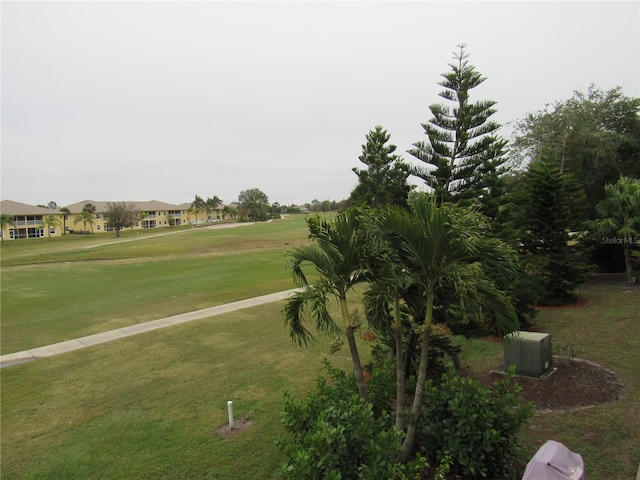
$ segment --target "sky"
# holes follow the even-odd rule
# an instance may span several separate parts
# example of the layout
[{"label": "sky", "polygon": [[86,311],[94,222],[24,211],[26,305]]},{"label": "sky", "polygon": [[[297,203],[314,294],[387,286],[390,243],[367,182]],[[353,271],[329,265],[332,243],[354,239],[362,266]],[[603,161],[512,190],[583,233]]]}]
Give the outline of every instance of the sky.
[{"label": "sky", "polygon": [[494,119],[505,127],[499,133],[509,140],[514,122],[557,101],[569,100],[575,90],[586,91],[591,84],[604,91],[620,85],[627,97],[640,97],[640,2],[446,1],[376,2],[114,1],[1,1],[0,6],[1,38],[1,198],[36,205],[54,201],[61,206],[89,199],[96,201],[161,201],[178,204],[216,195],[226,204],[236,201],[241,191],[258,187],[271,201],[286,205],[347,198],[358,181],[352,167],[365,168],[358,159],[368,131],[381,124],[391,136],[390,141],[409,164],[418,162],[406,152],[416,142],[426,139],[421,125],[430,119],[429,105],[444,102],[439,98],[441,74],[449,71],[456,45],[466,44],[470,62],[487,80],[471,92],[471,101],[496,100]]}]

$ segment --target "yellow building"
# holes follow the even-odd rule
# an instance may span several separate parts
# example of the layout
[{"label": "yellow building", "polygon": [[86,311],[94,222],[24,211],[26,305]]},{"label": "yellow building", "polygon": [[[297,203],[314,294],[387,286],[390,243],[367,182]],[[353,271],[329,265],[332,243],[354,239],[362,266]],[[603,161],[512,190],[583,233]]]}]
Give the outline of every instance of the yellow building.
[{"label": "yellow building", "polygon": [[[109,225],[105,214],[108,210],[108,204],[117,202],[107,202],[86,200],[62,207],[63,211],[59,209],[49,209],[7,200],[3,200],[0,204],[0,213],[4,215],[12,215],[13,221],[2,226],[2,233],[3,239],[37,238],[83,232],[102,233],[114,230]],[[133,209],[137,214],[136,223],[130,228],[137,229],[159,228],[186,225],[201,225],[218,222],[225,219],[222,205],[211,211],[195,211],[189,203],[177,205],[153,200],[141,202],[125,202],[133,205]],[[85,222],[81,215],[86,204],[91,204],[95,209]],[[69,213],[64,213],[65,207]]]},{"label": "yellow building", "polygon": [[33,238],[40,238],[48,236],[61,236],[63,231],[63,215],[56,209],[50,209],[8,200],[3,200],[0,204],[0,214],[10,216],[11,220],[5,223],[3,220],[1,234],[3,240]]}]

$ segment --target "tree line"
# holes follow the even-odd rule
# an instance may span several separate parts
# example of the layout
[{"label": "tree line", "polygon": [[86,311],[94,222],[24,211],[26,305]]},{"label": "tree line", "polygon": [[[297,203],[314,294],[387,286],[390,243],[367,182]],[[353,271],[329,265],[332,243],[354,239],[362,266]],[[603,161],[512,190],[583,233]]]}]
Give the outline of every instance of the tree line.
[{"label": "tree line", "polygon": [[[343,210],[331,220],[317,213],[307,217],[310,242],[287,250],[288,265],[300,290],[284,303],[283,322],[293,341],[303,346],[314,341],[316,332],[333,340],[338,349],[345,337],[354,369],[350,375],[325,366],[331,381],[319,378],[315,389],[303,401],[286,397],[283,421],[290,436],[280,443],[287,457],[283,478],[427,478],[445,478],[446,471],[469,478],[501,478],[510,471],[519,452],[515,435],[532,412],[504,383],[485,388],[446,369],[442,358],[459,352],[451,345],[448,333],[503,335],[527,327],[535,314],[532,306],[574,302],[576,288],[596,268],[606,268],[601,251],[611,254],[613,245],[623,256],[628,282],[634,283],[634,259],[640,245],[640,99],[626,98],[618,87],[605,93],[595,88],[525,117],[517,126],[518,136],[511,145],[497,133],[501,126],[490,119],[495,112],[493,101],[471,101],[470,91],[486,80],[469,61],[464,45],[460,45],[440,84],[443,103],[430,106],[431,118],[422,125],[426,137],[407,152],[418,161],[413,166],[396,153],[388,132],[380,125],[369,131],[359,159],[366,168],[352,168],[359,179]],[[363,367],[359,352],[357,331],[363,339],[373,335],[377,340],[373,362]],[[408,184],[409,175],[425,182],[421,192]],[[332,300],[339,306],[338,319],[331,314]],[[353,307],[362,302],[363,314]],[[604,244],[604,237],[618,240]]]}]

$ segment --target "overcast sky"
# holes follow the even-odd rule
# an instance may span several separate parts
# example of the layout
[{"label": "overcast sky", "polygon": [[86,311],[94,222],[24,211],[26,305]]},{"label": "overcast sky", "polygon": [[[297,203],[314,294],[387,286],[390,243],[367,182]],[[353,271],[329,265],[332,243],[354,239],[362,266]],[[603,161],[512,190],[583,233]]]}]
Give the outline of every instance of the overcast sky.
[{"label": "overcast sky", "polygon": [[61,206],[79,201],[158,200],[174,203],[191,202],[195,196],[219,196],[226,204],[237,200],[240,191],[256,187],[267,194],[270,201],[285,204],[347,199],[358,178],[350,169],[364,166],[358,160],[367,132],[379,124],[387,129],[400,154],[412,161],[406,150],[425,137],[421,125],[431,117],[427,106],[438,102],[440,74],[448,71],[455,45],[466,42],[471,64],[488,79],[471,93],[471,100],[497,100],[495,119],[504,126],[552,102],[569,99],[575,89],[586,90],[591,83],[604,90],[620,85],[627,96],[640,98],[640,2],[451,2],[179,2],[55,2],[1,1],[1,198],[33,204],[55,201]]}]

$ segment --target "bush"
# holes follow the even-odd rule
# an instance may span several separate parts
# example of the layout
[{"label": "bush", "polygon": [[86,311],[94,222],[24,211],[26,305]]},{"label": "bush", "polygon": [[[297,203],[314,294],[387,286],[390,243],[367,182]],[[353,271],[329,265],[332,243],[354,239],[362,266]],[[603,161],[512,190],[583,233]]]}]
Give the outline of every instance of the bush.
[{"label": "bush", "polygon": [[519,454],[519,447],[516,441],[516,434],[533,412],[533,405],[521,403],[519,393],[522,388],[516,385],[512,389],[509,385],[513,370],[504,380],[494,383],[493,387],[486,387],[471,379],[459,376],[456,371],[450,370],[437,381],[427,380],[424,396],[424,405],[418,428],[420,450],[432,461],[438,462],[450,455],[453,461],[453,470],[467,478],[493,478],[505,475],[510,463]]},{"label": "bush", "polygon": [[374,479],[387,480],[395,477],[396,466],[395,461],[400,451],[402,433],[394,429],[392,420],[386,410],[375,416],[372,404],[364,402],[358,395],[354,380],[344,372],[325,365],[333,381],[331,384],[321,377],[316,380],[316,389],[299,401],[293,399],[289,394],[285,394],[285,406],[280,417],[290,437],[278,442],[288,459],[282,474],[283,478],[294,479]]}]

